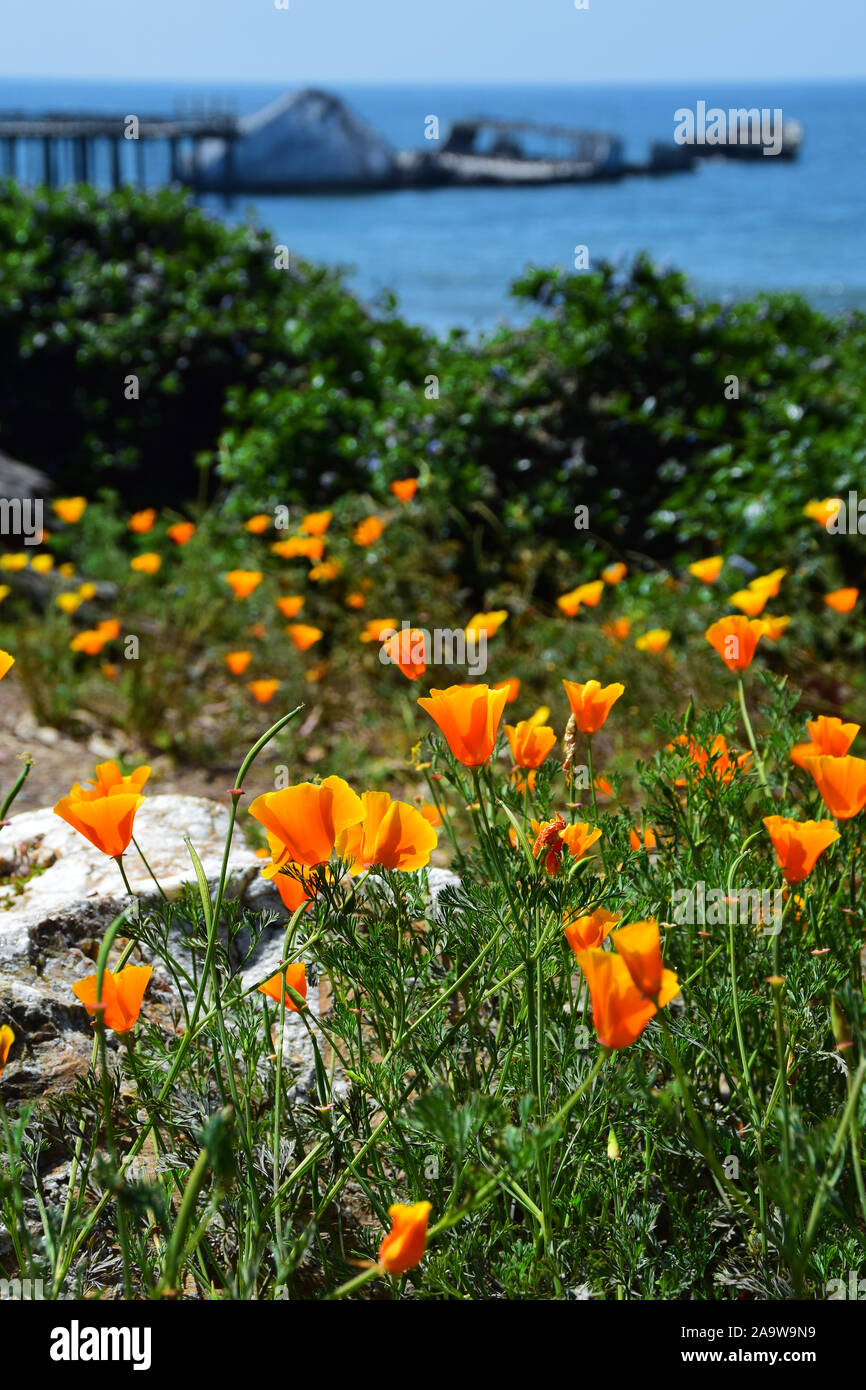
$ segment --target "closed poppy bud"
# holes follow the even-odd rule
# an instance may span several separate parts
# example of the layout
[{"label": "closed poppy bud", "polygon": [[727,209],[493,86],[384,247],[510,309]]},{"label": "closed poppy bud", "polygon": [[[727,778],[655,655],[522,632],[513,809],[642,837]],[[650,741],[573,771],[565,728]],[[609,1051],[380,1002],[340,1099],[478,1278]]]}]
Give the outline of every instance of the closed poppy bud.
[{"label": "closed poppy bud", "polygon": [[534,725],[526,721],[521,721],[515,726],[505,724],[504,728],[515,765],[523,768],[536,769],[544,762],[556,741],[555,731],[551,727]]},{"label": "closed poppy bud", "polygon": [[253,654],[249,651],[234,651],[225,654],[225,662],[230,672],[235,675],[239,675],[243,674],[249,665]]},{"label": "closed poppy bud", "polygon": [[73,992],[91,1016],[96,1018],[101,1011],[104,1026],[121,1035],[131,1031],[138,1019],[144,994],[152,974],[152,966],[126,966],[116,974],[106,969],[103,975],[101,1003],[97,1004],[97,974],[90,975],[73,985]]},{"label": "closed poppy bud", "polygon": [[431,1203],[424,1201],[410,1205],[394,1204],[388,1208],[393,1227],[381,1242],[379,1252],[379,1263],[388,1274],[395,1275],[402,1274],[418,1265],[423,1257],[425,1251],[429,1216],[432,1209]]},{"label": "closed poppy bud", "polygon": [[110,857],[117,858],[125,852],[132,838],[134,817],[144,798],[135,792],[127,791],[121,786],[104,795],[85,799],[73,799],[72,795],[60,800],[54,807],[54,812],[72,826],[98,849]]},{"label": "closed poppy bud", "polygon": [[763,822],[771,838],[783,876],[788,883],[800,883],[811,873],[820,854],[839,837],[839,833],[830,820],[799,822],[776,815],[763,818]]},{"label": "closed poppy bud", "polygon": [[724,561],[722,556],[715,556],[694,562],[688,566],[688,571],[702,582],[709,584],[713,583],[717,580],[723,566]]},{"label": "closed poppy bud", "polygon": [[807,758],[805,766],[814,780],[830,814],[837,819],[848,819],[858,814],[866,804],[866,760],[848,755],[843,757],[820,756]]},{"label": "closed poppy bud", "polygon": [[237,599],[242,599],[250,595],[262,580],[263,576],[261,572],[237,569],[224,574],[224,578],[232,589]]},{"label": "closed poppy bud", "polygon": [[824,597],[824,604],[838,613],[846,613],[852,610],[859,595],[859,589],[851,587],[852,588],[844,588],[828,593]]},{"label": "closed poppy bud", "polygon": [[133,514],[130,518],[128,524],[128,529],[134,533],[141,534],[147,534],[153,527],[157,518],[157,511],[153,508],[147,508]]},{"label": "closed poppy bud", "polygon": [[493,690],[485,684],[475,685],[454,685],[444,690],[431,689],[430,695],[419,699],[418,704],[426,710],[442,731],[455,758],[466,766],[477,766],[485,762],[493,752],[499,725],[507,698],[507,690]]},{"label": "closed poppy bud", "polygon": [[758,642],[762,634],[762,624],[756,620],[739,615],[719,619],[705,631],[705,638],[714,648],[731,671],[744,671],[751,663]]},{"label": "closed poppy bud", "polygon": [[625,686],[619,682],[603,687],[596,679],[581,683],[563,680],[563,685],[578,729],[586,735],[595,734],[604,724],[614,703],[624,692]]},{"label": "closed poppy bud", "polygon": [[[270,998],[279,1003],[284,996],[285,1009],[295,1012],[299,1011],[298,1005],[284,987],[283,972],[280,971],[259,986],[258,990]],[[306,999],[307,991],[307,984],[304,962],[287,965],[285,972],[285,985],[292,989],[295,993]]]},{"label": "closed poppy bud", "polygon": [[14,1032],[10,1026],[3,1024],[0,1028],[0,1074],[1,1074],[7,1062],[10,1050],[15,1040],[15,1036]]}]

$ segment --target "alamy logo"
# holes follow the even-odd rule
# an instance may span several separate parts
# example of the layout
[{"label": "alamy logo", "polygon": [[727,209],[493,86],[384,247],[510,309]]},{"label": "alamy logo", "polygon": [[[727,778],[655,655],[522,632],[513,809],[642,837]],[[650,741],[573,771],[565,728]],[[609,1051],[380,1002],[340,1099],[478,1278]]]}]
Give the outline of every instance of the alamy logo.
[{"label": "alamy logo", "polygon": [[31,546],[41,544],[43,536],[43,499],[0,498],[0,535],[23,536],[25,545]]},{"label": "alamy logo", "polygon": [[148,1370],[151,1365],[151,1329],[147,1327],[81,1327],[78,1320],[72,1320],[69,1327],[55,1327],[51,1333],[50,1358],[58,1362],[83,1361],[119,1361],[132,1362],[134,1370]]},{"label": "alamy logo", "polygon": [[828,1300],[866,1300],[866,1279],[858,1279],[859,1272],[852,1271],[848,1272],[847,1287],[844,1279],[838,1278],[828,1280],[825,1285],[825,1292]]},{"label": "alamy logo", "polygon": [[825,528],[829,534],[866,534],[866,499],[860,500],[856,491],[850,490],[847,501],[838,498],[838,507],[829,513],[825,522]]},{"label": "alamy logo", "polygon": [[783,907],[783,890],[743,889],[736,893],[720,888],[708,887],[703,881],[699,881],[693,887],[673,890],[672,915],[674,923],[700,926],[749,924],[762,929],[760,934],[774,936],[781,930]]},{"label": "alamy logo", "polygon": [[436,629],[432,631],[413,627],[405,620],[400,630],[392,628],[384,629],[378,634],[382,644],[379,654],[381,664],[398,664],[402,666],[439,665],[466,665],[470,676],[484,675],[487,670],[487,632],[472,630],[468,633],[461,629]]},{"label": "alamy logo", "polygon": [[29,1279],[21,1280],[17,1279],[9,1280],[0,1278],[0,1300],[34,1300],[39,1301],[44,1299],[43,1280],[39,1279],[33,1281]]},{"label": "alamy logo", "polygon": [[698,101],[695,112],[688,108],[680,108],[674,114],[676,125],[673,138],[678,145],[729,146],[750,144],[763,146],[764,157],[781,154],[784,140],[782,108],[732,108],[727,111],[721,108],[707,107],[706,101]]}]

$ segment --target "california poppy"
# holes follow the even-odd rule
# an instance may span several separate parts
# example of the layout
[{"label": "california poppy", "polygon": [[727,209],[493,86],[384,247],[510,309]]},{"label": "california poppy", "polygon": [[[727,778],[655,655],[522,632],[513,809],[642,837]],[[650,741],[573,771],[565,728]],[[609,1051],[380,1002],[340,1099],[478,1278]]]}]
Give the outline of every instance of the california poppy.
[{"label": "california poppy", "polygon": [[572,951],[576,954],[580,951],[601,947],[604,941],[621,919],[621,914],[610,912],[600,906],[590,914],[568,913],[563,920],[565,934]]},{"label": "california poppy", "polygon": [[676,973],[663,968],[658,924],[653,918],[621,929],[610,936],[616,952],[595,948],[577,953],[577,960],[588,982],[592,1003],[593,1022],[601,1044],[609,1048],[623,1048],[632,1044],[655,1013],[680,991]]},{"label": "california poppy", "polygon": [[406,502],[412,500],[418,488],[418,481],[415,477],[392,481],[389,486],[389,490],[399,501]]},{"label": "california poppy", "polygon": [[98,655],[106,644],[106,638],[96,630],[82,630],[71,639],[69,646],[72,651],[84,653],[88,655]]},{"label": "california poppy", "polygon": [[739,614],[719,619],[706,630],[705,637],[731,671],[743,671],[750,665],[757,645],[762,635],[762,623]]},{"label": "california poppy", "polygon": [[532,769],[538,768],[547,757],[556,741],[555,730],[547,726],[533,724],[528,721],[520,721],[516,726],[505,725],[504,730],[507,737],[514,762],[517,767]]},{"label": "california poppy", "polygon": [[153,527],[156,521],[158,515],[156,509],[152,508],[147,508],[136,512],[131,516],[128,522],[128,529],[132,532],[138,534],[147,534]]},{"label": "california poppy", "polygon": [[577,587],[574,594],[578,602],[593,608],[599,604],[604,590],[604,580],[597,580],[585,583]]},{"label": "california poppy", "polygon": [[10,1050],[15,1040],[15,1036],[14,1032],[10,1026],[3,1024],[0,1028],[0,1074],[1,1074],[7,1062]]},{"label": "california poppy", "polygon": [[345,597],[345,602],[348,607],[355,609],[359,609],[364,607],[366,603],[366,598],[364,594],[360,592],[351,592]]},{"label": "california poppy", "polygon": [[826,529],[830,521],[834,519],[839,512],[842,502],[840,498],[826,498],[819,501],[808,501],[803,509],[803,513],[815,521]]},{"label": "california poppy", "polygon": [[329,527],[333,513],[329,510],[322,510],[317,512],[312,512],[304,516],[298,528],[299,532],[304,535],[317,536],[323,535]]},{"label": "california poppy", "polygon": [[635,642],[636,650],[647,651],[653,654],[659,654],[665,651],[669,643],[671,635],[669,630],[659,628],[649,630],[637,638]]},{"label": "california poppy", "polygon": [[65,613],[70,615],[76,611],[83,601],[77,593],[63,592],[56,597],[56,605]]},{"label": "california poppy", "polygon": [[337,854],[348,863],[353,875],[373,866],[410,872],[426,865],[437,842],[437,835],[429,820],[408,803],[392,800],[388,793],[368,791],[362,794],[363,820],[346,827],[337,834],[335,845]]},{"label": "california poppy", "polygon": [[477,766],[489,759],[495,745],[498,728],[507,699],[507,691],[492,689],[486,684],[452,685],[445,690],[431,689],[429,696],[420,698],[417,703],[425,709],[442,731],[455,758],[466,766]]},{"label": "california poppy", "polygon": [[271,516],[266,513],[258,513],[251,517],[243,523],[244,529],[251,534],[259,535],[264,533],[271,526]]},{"label": "california poppy", "polygon": [[365,643],[376,642],[381,642],[386,636],[390,636],[398,628],[397,619],[393,618],[367,619],[363,630],[360,635],[360,640]]},{"label": "california poppy", "polygon": [[236,600],[246,598],[256,588],[263,578],[262,572],[249,570],[235,569],[227,573],[223,576],[235,594]]},{"label": "california poppy", "polygon": [[765,640],[775,643],[786,631],[791,621],[790,617],[786,615],[775,616],[771,616],[761,619],[761,635]]},{"label": "california poppy", "polygon": [[114,759],[98,764],[95,768],[95,778],[90,781],[88,790],[75,783],[69,794],[73,800],[93,800],[112,793],[118,789],[136,794],[140,794],[151,773],[151,765],[141,765],[128,774],[122,774],[119,764]]},{"label": "california poppy", "polygon": [[151,575],[156,573],[161,568],[162,558],[157,552],[146,552],[133,558],[130,562],[130,568],[134,571]]},{"label": "california poppy", "polygon": [[761,614],[769,598],[768,594],[759,590],[754,590],[746,588],[732,595],[729,600],[730,605],[738,608],[750,618],[755,618]]},{"label": "california poppy", "polygon": [[580,859],[602,835],[601,829],[592,829],[586,822],[567,824],[562,816],[558,814],[554,819],[539,824],[533,823],[533,827],[536,831],[536,837],[532,851],[535,858],[543,854],[546,872],[550,875],[556,874],[561,866],[563,850],[567,848],[574,859]]},{"label": "california poppy", "polygon": [[273,543],[270,548],[271,552],[285,559],[306,558],[315,561],[321,560],[324,550],[324,543],[320,537],[314,536],[305,537],[295,536]]},{"label": "california poppy", "polygon": [[[337,836],[343,831],[361,822],[365,816],[365,804],[342,778],[330,776],[320,784],[302,783],[256,797],[248,812],[271,832],[283,847],[282,862],[288,861],[310,867],[327,862],[334,848]],[[274,871],[278,871],[280,859]]]},{"label": "california poppy", "polygon": [[303,606],[305,601],[304,595],[286,595],[277,598],[275,601],[276,605],[283,616],[289,620],[295,617]]},{"label": "california poppy", "polygon": [[240,675],[244,673],[248,667],[252,659],[252,652],[246,651],[233,651],[226,654],[224,660],[230,672],[235,675]]},{"label": "california poppy", "polygon": [[556,601],[557,605],[562,613],[568,617],[575,617],[580,608],[581,602],[578,596],[578,590],[575,589],[559,595]]},{"label": "california poppy", "polygon": [[368,547],[375,543],[381,536],[385,528],[384,522],[375,516],[370,516],[358,523],[353,532],[353,540],[358,546]]},{"label": "california poppy", "polygon": [[174,523],[167,528],[166,534],[174,543],[180,547],[186,545],[195,533],[196,527],[194,523],[187,521]]},{"label": "california poppy", "polygon": [[750,581],[748,587],[753,592],[760,593],[769,598],[776,597],[779,592],[781,581],[787,573],[786,567],[780,567],[767,574],[758,576]]},{"label": "california poppy", "polygon": [[75,797],[71,794],[54,805],[54,812],[68,823],[103,853],[113,858],[119,858],[127,849],[132,838],[134,817],[144,798],[135,791],[127,791],[122,785],[101,796],[98,792],[82,797]]},{"label": "california poppy", "polygon": [[508,610],[503,609],[489,612],[479,612],[474,614],[465,628],[465,635],[469,637],[475,634],[483,634],[488,638],[493,637],[509,616]]},{"label": "california poppy", "polygon": [[601,630],[603,635],[610,640],[620,642],[624,641],[629,635],[631,627],[631,621],[625,617],[620,617],[609,623],[602,624]]},{"label": "california poppy", "polygon": [[657,842],[655,831],[649,826],[642,832],[639,827],[633,827],[629,833],[629,840],[631,848],[636,852],[643,848],[649,851],[655,849]]},{"label": "california poppy", "polygon": [[[299,1012],[298,1007],[284,986],[283,972],[279,971],[259,986],[257,990],[278,1003],[284,998],[285,1008],[290,1011]],[[307,984],[304,962],[294,963],[285,967],[285,984],[306,1000]]]},{"label": "california poppy", "polygon": [[397,665],[407,679],[413,681],[424,675],[427,669],[425,657],[426,653],[426,640],[424,631],[419,629],[403,629],[394,633],[383,642],[382,653],[393,664]]},{"label": "california poppy", "polygon": [[15,659],[11,654],[0,648],[0,680],[5,676],[14,664]]},{"label": "california poppy", "polygon": [[69,498],[57,498],[52,503],[52,509],[61,520],[67,524],[75,524],[83,514],[88,503],[84,497],[71,497]]},{"label": "california poppy", "polygon": [[713,583],[717,580],[723,566],[724,560],[722,556],[715,556],[694,562],[688,566],[688,572],[704,583],[709,584]]},{"label": "california poppy", "polygon": [[806,769],[812,776],[831,815],[837,819],[848,819],[858,814],[866,804],[866,760],[848,755],[840,757],[823,756],[809,757],[805,762]]},{"label": "california poppy", "polygon": [[596,679],[581,683],[563,680],[563,684],[578,730],[587,735],[595,734],[604,724],[614,703],[624,692],[625,688],[624,684],[616,683],[603,687]]},{"label": "california poppy", "polygon": [[53,569],[54,563],[53,555],[47,554],[39,554],[34,556],[31,562],[31,569],[37,573],[48,573]]},{"label": "california poppy", "polygon": [[280,685],[280,681],[275,678],[261,678],[247,682],[247,688],[258,703],[264,705],[271,701]]},{"label": "california poppy", "polygon": [[794,745],[790,753],[791,758],[799,767],[805,767],[807,758],[818,756],[842,757],[847,754],[861,726],[855,723],[846,723],[836,716],[819,716],[816,720],[810,721],[807,726],[811,742]]},{"label": "california poppy", "polygon": [[291,624],[285,629],[296,649],[302,652],[307,650],[321,639],[324,631],[314,626],[305,624]]},{"label": "california poppy", "polygon": [[336,578],[342,570],[342,563],[334,559],[325,560],[311,568],[308,576],[311,581],[316,582],[328,582]]},{"label": "california poppy", "polygon": [[839,837],[839,832],[830,820],[800,822],[776,815],[763,818],[763,822],[771,838],[783,876],[788,883],[795,884],[802,882],[812,871],[820,854]]},{"label": "california poppy", "polygon": [[388,1208],[393,1228],[382,1240],[379,1250],[379,1263],[386,1272],[392,1275],[402,1274],[419,1264],[425,1252],[429,1216],[432,1209],[431,1203],[423,1201],[409,1205],[396,1203]]},{"label": "california poppy", "polygon": [[605,583],[614,586],[621,582],[628,572],[627,566],[621,562],[615,562],[606,567],[602,571],[602,578]]},{"label": "california poppy", "polygon": [[135,1026],[140,1013],[143,997],[153,971],[152,966],[126,966],[116,974],[106,969],[103,976],[101,1002],[97,1006],[97,973],[91,974],[72,986],[73,992],[91,1016],[95,1017],[101,1012],[105,1027],[121,1035],[128,1033]]},{"label": "california poppy", "polygon": [[510,677],[493,685],[491,689],[498,690],[505,689],[507,693],[507,698],[506,703],[510,704],[517,700],[520,691],[521,683],[519,677]]},{"label": "california poppy", "polygon": [[[748,769],[753,756],[750,752],[732,756],[723,735],[715,735],[707,750],[688,735],[682,734],[666,750],[672,752],[683,746],[690,760],[694,764],[699,777],[728,784],[736,773]],[[674,785],[686,786],[686,779],[678,777]]]},{"label": "california poppy", "polygon": [[859,595],[859,589],[850,587],[840,589],[826,594],[823,599],[826,606],[839,613],[846,613],[852,610]]}]

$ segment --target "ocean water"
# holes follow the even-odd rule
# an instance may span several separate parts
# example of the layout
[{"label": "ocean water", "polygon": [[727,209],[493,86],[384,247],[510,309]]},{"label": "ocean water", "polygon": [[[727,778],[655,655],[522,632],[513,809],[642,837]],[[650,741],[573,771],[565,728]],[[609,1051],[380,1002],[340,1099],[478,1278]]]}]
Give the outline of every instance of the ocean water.
[{"label": "ocean water", "polygon": [[[866,83],[730,84],[725,85],[629,86],[344,87],[335,89],[397,149],[424,145],[424,118],[436,114],[444,131],[451,120],[469,115],[516,118],[608,131],[624,137],[628,159],[644,160],[653,139],[672,141],[675,109],[698,104],[778,108],[805,127],[805,142],[797,163],[764,158],[754,162],[704,161],[693,174],[537,189],[450,189],[343,195],[201,199],[214,214],[234,221],[253,215],[301,256],[347,269],[350,284],[366,302],[393,290],[406,317],[441,333],[456,325],[477,333],[518,317],[508,286],[528,265],[572,265],[575,245],[586,244],[592,260],[629,261],[639,250],[689,273],[699,291],[716,297],[741,296],[760,290],[799,290],[824,309],[866,308],[866,179],[863,172]],[[146,114],[255,110],[281,93],[276,87],[18,81],[0,79],[0,110],[69,110]],[[158,184],[167,174],[157,148],[148,150],[147,180]],[[97,182],[107,178],[107,168],[97,170]]]}]

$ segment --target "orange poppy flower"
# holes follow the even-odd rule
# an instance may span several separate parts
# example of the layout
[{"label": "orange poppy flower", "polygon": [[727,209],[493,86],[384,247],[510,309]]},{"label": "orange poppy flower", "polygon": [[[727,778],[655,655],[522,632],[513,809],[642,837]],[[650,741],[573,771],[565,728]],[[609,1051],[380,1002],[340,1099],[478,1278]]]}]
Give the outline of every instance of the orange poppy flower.
[{"label": "orange poppy flower", "polygon": [[608,797],[613,797],[615,794],[614,788],[609,779],[601,773],[594,777],[594,785],[597,795]]},{"label": "orange poppy flower", "polygon": [[382,1240],[379,1250],[379,1263],[388,1274],[396,1275],[402,1274],[418,1265],[425,1253],[429,1215],[432,1209],[431,1203],[424,1201],[409,1205],[396,1203],[389,1207],[389,1216],[392,1222],[392,1229]]},{"label": "orange poppy flower", "polygon": [[631,622],[629,618],[621,617],[609,623],[603,624],[601,628],[602,634],[610,640],[620,642],[624,641],[629,635],[631,627]]},{"label": "orange poppy flower", "polygon": [[264,871],[271,878],[288,861],[308,867],[327,862],[335,846],[337,836],[366,817],[364,803],[342,778],[330,776],[320,784],[302,783],[257,797],[250,806],[249,813],[264,825],[284,849],[274,865]]},{"label": "orange poppy flower", "polygon": [[244,528],[248,533],[258,535],[263,533],[271,526],[271,518],[269,514],[265,513],[257,513],[242,524]]},{"label": "orange poppy flower", "polygon": [[73,992],[94,1019],[101,1012],[105,1027],[121,1035],[130,1032],[138,1020],[145,991],[153,971],[153,966],[127,966],[115,974],[105,969],[103,980],[101,1003],[97,1005],[97,973],[91,974],[72,986]]},{"label": "orange poppy flower", "polygon": [[822,756],[808,758],[805,763],[806,770],[811,774],[830,813],[835,819],[848,819],[858,814],[866,804],[866,760],[848,755],[840,757]]},{"label": "orange poppy flower", "polygon": [[323,630],[309,624],[291,624],[286,627],[286,631],[297,650],[303,652],[322,639]]},{"label": "orange poppy flower", "polygon": [[602,1046],[616,1049],[631,1046],[657,1011],[680,992],[676,973],[663,967],[658,923],[653,919],[632,924],[613,933],[611,939],[616,953],[595,948],[577,953],[577,960],[589,984],[593,1021]]},{"label": "orange poppy flower", "polygon": [[47,573],[51,571],[54,565],[54,561],[53,556],[46,554],[38,554],[31,560],[31,569],[37,573]]},{"label": "orange poppy flower", "polygon": [[[257,990],[278,1003],[284,995],[285,1008],[290,1011],[299,1012],[298,1007],[284,987],[283,971],[280,971],[259,986]],[[287,965],[285,971],[285,984],[305,999],[307,994],[307,984],[304,962]]]},{"label": "orange poppy flower", "polygon": [[765,575],[759,576],[750,581],[748,587],[750,591],[763,594],[768,598],[776,597],[779,592],[781,581],[788,572],[784,566]]},{"label": "orange poppy flower", "polygon": [[146,552],[133,558],[130,562],[130,567],[133,571],[151,575],[157,573],[161,566],[162,558],[157,552]]},{"label": "orange poppy flower", "polygon": [[258,703],[264,705],[271,701],[280,685],[280,680],[273,678],[261,678],[248,682],[246,687]]},{"label": "orange poppy flower", "polygon": [[10,1026],[3,1024],[0,1028],[0,1074],[1,1074],[7,1062],[10,1050],[15,1040],[15,1036],[14,1032]]},{"label": "orange poppy flower", "polygon": [[768,641],[774,643],[780,639],[787,629],[791,620],[789,616],[770,616],[761,620],[762,629],[761,636]]},{"label": "orange poppy flower", "polygon": [[319,561],[324,553],[324,543],[321,538],[313,536],[307,537],[294,536],[274,543],[270,548],[272,553],[286,559],[299,558],[307,558],[313,561]]},{"label": "orange poppy flower", "polygon": [[102,620],[98,622],[96,630],[108,641],[114,640],[120,635],[121,629],[121,624],[119,620],[115,618]]},{"label": "orange poppy flower", "polygon": [[587,735],[593,735],[603,726],[615,701],[624,693],[625,688],[623,684],[617,683],[602,687],[596,679],[581,683],[563,680],[563,684],[578,730]]},{"label": "orange poppy flower", "polygon": [[758,643],[762,635],[762,624],[756,620],[739,615],[719,619],[706,630],[705,637],[731,671],[743,671],[751,664]]},{"label": "orange poppy flower", "polygon": [[326,560],[321,563],[314,566],[310,569],[308,577],[312,582],[329,582],[338,576],[342,568],[341,562],[334,560]]},{"label": "orange poppy flower", "polygon": [[649,851],[655,849],[657,842],[655,831],[651,827],[647,827],[642,833],[639,827],[633,827],[629,833],[629,839],[631,847],[635,852],[643,848]]},{"label": "orange poppy flower", "polygon": [[347,595],[345,601],[347,606],[353,609],[359,609],[364,607],[366,603],[366,598],[364,594],[359,592],[352,592]]},{"label": "orange poppy flower", "polygon": [[289,595],[280,597],[275,600],[276,605],[283,616],[289,620],[295,617],[303,606],[305,601],[304,596],[296,595]]},{"label": "orange poppy flower", "polygon": [[601,599],[604,588],[604,580],[596,580],[578,586],[574,593],[578,602],[590,607],[594,607],[598,605]]},{"label": "orange poppy flower", "polygon": [[847,754],[861,726],[855,723],[845,723],[837,717],[819,716],[816,720],[809,722],[807,726],[811,742],[796,745],[791,749],[790,758],[800,767],[806,767],[806,759],[816,756],[842,757]]},{"label": "orange poppy flower", "polygon": [[230,672],[235,675],[240,675],[244,673],[250,664],[253,654],[249,651],[233,651],[226,654],[224,660]]},{"label": "orange poppy flower", "polygon": [[800,883],[811,873],[820,854],[839,837],[839,832],[830,820],[800,822],[776,815],[762,818],[777,855],[784,879],[791,884]]},{"label": "orange poppy flower", "polygon": [[237,600],[245,598],[251,594],[261,581],[263,577],[263,572],[237,569],[226,573],[223,577],[232,589]]},{"label": "orange poppy flower", "polygon": [[556,601],[557,605],[563,614],[568,617],[574,617],[579,611],[581,604],[578,594],[578,589],[574,589],[559,596]]},{"label": "orange poppy flower", "polygon": [[376,642],[381,642],[386,636],[390,636],[398,628],[398,620],[393,618],[377,619],[368,619],[360,636],[360,640],[365,643]]},{"label": "orange poppy flower", "polygon": [[55,804],[54,812],[72,826],[103,853],[116,859],[126,851],[132,838],[134,817],[144,798],[133,791],[127,791],[123,785],[112,789],[105,795],[93,794],[75,797],[72,793]]},{"label": "orange poppy flower", "polygon": [[484,763],[491,755],[496,742],[497,732],[507,698],[507,691],[492,689],[486,684],[452,685],[445,690],[431,689],[429,696],[420,698],[417,703],[426,711],[442,731],[453,755],[459,762],[471,767]]},{"label": "orange poppy flower", "polygon": [[819,501],[810,501],[803,507],[803,513],[815,521],[826,529],[830,521],[836,517],[842,505],[842,500],[838,498],[826,498]]},{"label": "orange poppy flower", "polygon": [[569,945],[574,953],[600,947],[613,929],[619,923],[622,914],[610,912],[601,907],[596,909],[590,914],[569,913],[564,916],[564,931]]},{"label": "orange poppy flower", "polygon": [[148,508],[136,512],[131,516],[128,522],[128,529],[132,532],[138,534],[146,534],[151,531],[157,519],[158,512],[153,508]]},{"label": "orange poppy flower", "polygon": [[385,528],[384,522],[375,516],[371,516],[358,523],[353,532],[353,540],[358,546],[368,547],[374,544],[381,536]]},{"label": "orange poppy flower", "polygon": [[0,648],[0,680],[5,676],[14,664],[15,659],[11,654]]},{"label": "orange poppy flower", "polygon": [[733,606],[738,608],[751,618],[756,618],[763,610],[769,598],[768,594],[759,590],[748,588],[739,591],[731,596],[728,601]]},{"label": "orange poppy flower", "polygon": [[852,610],[859,596],[859,589],[851,587],[852,588],[844,588],[828,593],[824,597],[824,602],[826,606],[839,613],[846,613]]},{"label": "orange poppy flower", "polygon": [[187,544],[195,533],[196,527],[194,523],[187,521],[175,523],[168,527],[166,533],[169,538],[177,545],[181,547]]},{"label": "orange poppy flower", "polygon": [[520,721],[516,726],[508,725],[504,726],[514,762],[519,768],[537,769],[545,760],[556,741],[556,733],[551,727],[532,724],[528,721]]},{"label": "orange poppy flower", "polygon": [[84,497],[56,498],[52,503],[52,509],[61,520],[67,524],[74,524],[81,518],[87,506],[87,502]]},{"label": "orange poppy flower", "polygon": [[669,630],[657,628],[648,631],[637,638],[635,642],[636,650],[647,651],[653,654],[659,654],[665,651],[669,643],[671,635]]},{"label": "orange poppy flower", "polygon": [[337,834],[335,845],[338,856],[347,862],[351,874],[356,875],[372,865],[409,872],[427,865],[438,838],[429,820],[408,803],[392,800],[388,793],[368,791],[362,794],[363,820],[346,827]]},{"label": "orange poppy flower", "polygon": [[[674,752],[680,745],[684,748],[690,760],[694,764],[699,777],[718,781],[726,784],[730,782],[736,773],[748,769],[752,759],[752,753],[737,754],[732,758],[725,739],[722,735],[715,736],[708,750],[702,747],[693,739],[684,733],[678,737],[673,744],[668,745],[667,751]],[[685,786],[687,781],[683,778],[678,778],[674,785]]]},{"label": "orange poppy flower", "polygon": [[616,562],[609,565],[602,570],[602,580],[609,585],[614,586],[621,582],[629,572],[627,566],[621,562]]},{"label": "orange poppy flower", "polygon": [[101,652],[107,640],[102,634],[95,630],[83,630],[75,635],[71,640],[68,647],[73,651],[85,653],[89,655],[96,655]]},{"label": "orange poppy flower", "polygon": [[489,638],[493,636],[505,622],[509,615],[507,610],[497,610],[490,612],[480,612],[473,615],[465,629],[465,634],[468,638],[474,634],[484,634]]},{"label": "orange poppy flower", "polygon": [[724,563],[724,558],[720,556],[714,556],[694,562],[688,566],[688,572],[705,584],[712,584],[717,580]]},{"label": "orange poppy flower", "polygon": [[298,529],[301,534],[312,536],[321,536],[326,532],[331,522],[333,513],[328,509],[307,514],[300,523]]},{"label": "orange poppy flower", "polygon": [[574,859],[580,859],[601,836],[601,829],[592,829],[585,821],[568,825],[558,813],[555,819],[537,824],[533,822],[533,827],[537,832],[532,852],[534,857],[544,854],[545,868],[548,875],[555,875],[561,866],[563,849],[567,848]]},{"label": "orange poppy flower", "polygon": [[86,581],[79,585],[77,592],[80,598],[85,601],[92,599],[97,595],[97,586],[90,581]]},{"label": "orange poppy flower", "polygon": [[[305,866],[294,863],[286,857],[286,848],[271,831],[267,831],[266,836],[272,862],[262,870],[263,876],[274,884],[285,907],[292,913],[304,902],[309,905],[315,897],[318,887],[317,883]],[[268,850],[259,850],[260,855],[267,856]]]},{"label": "orange poppy flower", "polygon": [[405,478],[407,479],[396,480],[390,483],[389,489],[394,496],[399,500],[403,502],[407,502],[413,499],[418,489],[418,480],[415,478]]},{"label": "orange poppy flower", "polygon": [[151,765],[141,765],[129,774],[122,774],[118,763],[112,759],[101,763],[95,767],[95,778],[88,783],[88,788],[83,788],[76,783],[68,794],[72,800],[94,800],[111,794],[117,789],[135,794],[140,794],[151,773]]},{"label": "orange poppy flower", "polygon": [[380,658],[383,653],[391,663],[397,665],[406,678],[413,681],[424,675],[427,668],[425,658],[425,633],[419,629],[404,629],[394,633],[384,641]]},{"label": "orange poppy flower", "polygon": [[118,672],[117,666],[112,663],[104,663],[100,668],[100,672],[106,679],[111,680],[116,679]]},{"label": "orange poppy flower", "polygon": [[0,558],[0,568],[8,571],[17,572],[27,568],[29,563],[29,558],[24,552],[12,552],[3,554]]},{"label": "orange poppy flower", "polygon": [[521,684],[520,679],[516,677],[510,677],[493,685],[491,689],[498,690],[506,690],[507,694],[506,704],[510,704],[515,702],[519,695]]},{"label": "orange poppy flower", "polygon": [[420,813],[429,823],[432,827],[436,828],[444,822],[441,813],[435,805],[424,801],[419,808]]}]

